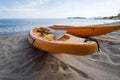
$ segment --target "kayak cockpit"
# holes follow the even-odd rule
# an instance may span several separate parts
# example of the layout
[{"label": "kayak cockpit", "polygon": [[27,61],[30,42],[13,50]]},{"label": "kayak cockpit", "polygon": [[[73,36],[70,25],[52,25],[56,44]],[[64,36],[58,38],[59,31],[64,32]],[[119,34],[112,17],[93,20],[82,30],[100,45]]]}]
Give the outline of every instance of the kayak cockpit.
[{"label": "kayak cockpit", "polygon": [[[68,35],[65,34],[60,38],[59,39],[54,39],[55,35],[51,33],[51,31],[47,29],[47,31],[46,28],[35,28],[32,30],[33,35],[36,36],[38,39],[48,40],[48,41],[65,41],[68,40],[70,38]],[[46,30],[46,31],[45,30]]]}]

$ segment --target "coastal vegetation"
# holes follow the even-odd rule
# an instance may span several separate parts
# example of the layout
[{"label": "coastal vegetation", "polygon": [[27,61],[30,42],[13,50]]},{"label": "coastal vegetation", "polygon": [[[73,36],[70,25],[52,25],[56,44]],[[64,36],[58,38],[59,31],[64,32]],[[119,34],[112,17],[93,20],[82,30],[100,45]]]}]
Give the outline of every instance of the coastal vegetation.
[{"label": "coastal vegetation", "polygon": [[103,19],[112,19],[116,20],[120,19],[120,13],[116,16],[115,16],[103,17]]},{"label": "coastal vegetation", "polygon": [[[120,12],[118,15],[114,16],[102,17],[103,16],[95,17],[89,18],[92,19],[108,19],[119,20],[120,18]],[[67,19],[88,19],[85,17],[67,17]]]}]

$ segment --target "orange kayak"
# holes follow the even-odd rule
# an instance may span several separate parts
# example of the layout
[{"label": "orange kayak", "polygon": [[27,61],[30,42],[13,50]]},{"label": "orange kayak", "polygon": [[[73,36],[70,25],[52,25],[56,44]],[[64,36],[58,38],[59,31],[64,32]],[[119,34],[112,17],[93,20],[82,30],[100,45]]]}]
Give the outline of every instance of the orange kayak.
[{"label": "orange kayak", "polygon": [[[42,28],[35,28],[30,31],[30,35],[28,36],[28,40],[30,44],[37,48],[51,53],[58,54],[63,53],[77,55],[88,55],[93,54],[93,53],[98,51],[98,46],[96,42],[94,41],[87,41],[86,43],[85,38],[82,38],[76,37],[72,35],[66,33],[64,36],[57,40],[53,39],[47,40],[45,39],[43,34],[38,31]],[[50,34],[46,34],[44,35],[48,35]]]},{"label": "orange kayak", "polygon": [[67,30],[67,33],[77,36],[82,37],[86,37],[95,36],[104,35],[111,32],[118,30],[120,30],[120,25],[108,25],[94,26],[83,26],[85,27],[79,26],[67,26],[57,25],[53,25],[55,26],[50,26],[50,28],[57,30]]}]

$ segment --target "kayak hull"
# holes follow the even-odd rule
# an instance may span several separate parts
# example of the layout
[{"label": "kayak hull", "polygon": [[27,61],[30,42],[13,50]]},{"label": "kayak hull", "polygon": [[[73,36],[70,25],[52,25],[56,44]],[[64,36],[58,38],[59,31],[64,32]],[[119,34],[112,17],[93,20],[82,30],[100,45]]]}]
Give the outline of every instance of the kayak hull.
[{"label": "kayak hull", "polygon": [[79,55],[89,55],[94,53],[98,51],[98,46],[96,42],[92,41],[84,42],[85,39],[84,38],[80,38],[67,34],[66,34],[65,38],[67,38],[62,40],[49,41],[43,40],[36,35],[35,36],[32,30],[30,31],[30,35],[28,36],[28,40],[30,44],[37,48],[51,53],[58,54],[64,53],[68,54]]},{"label": "kayak hull", "polygon": [[103,26],[83,26],[85,27],[77,26],[65,26],[59,25],[56,25],[49,27],[56,30],[67,30],[67,33],[77,36],[82,37],[86,37],[95,36],[104,35],[109,33],[120,29],[120,25],[111,25],[107,26],[109,25]]}]

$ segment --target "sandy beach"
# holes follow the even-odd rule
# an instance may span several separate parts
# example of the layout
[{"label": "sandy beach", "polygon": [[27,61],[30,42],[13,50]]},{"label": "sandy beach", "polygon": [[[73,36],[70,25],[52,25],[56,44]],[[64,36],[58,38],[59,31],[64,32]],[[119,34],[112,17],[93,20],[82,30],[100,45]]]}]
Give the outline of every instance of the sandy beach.
[{"label": "sandy beach", "polygon": [[101,51],[99,52],[94,53],[93,55],[84,56],[80,56],[65,54],[60,54],[58,55],[49,53],[36,49],[29,44],[27,40],[28,33],[24,33],[19,35],[2,37],[1,35],[0,40],[0,80],[120,80],[120,30],[119,30],[103,36],[93,37],[96,38],[99,42]]}]

